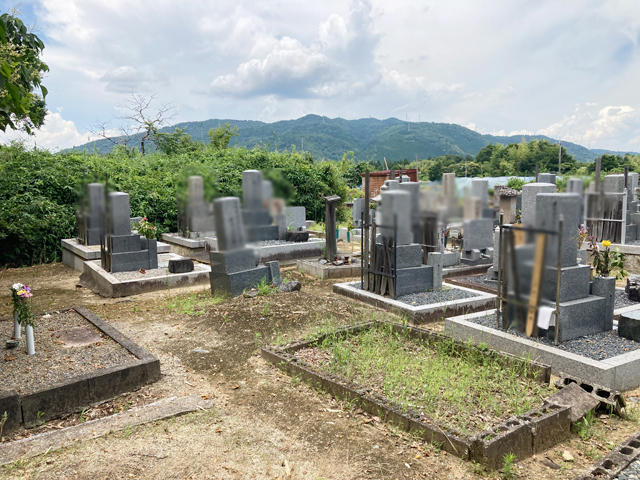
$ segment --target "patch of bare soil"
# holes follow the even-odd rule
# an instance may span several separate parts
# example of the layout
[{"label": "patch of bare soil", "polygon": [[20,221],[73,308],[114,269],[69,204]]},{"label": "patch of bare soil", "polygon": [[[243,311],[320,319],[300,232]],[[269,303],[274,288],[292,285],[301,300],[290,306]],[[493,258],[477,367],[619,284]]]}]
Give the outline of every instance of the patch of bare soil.
[{"label": "patch of bare soil", "polygon": [[[304,479],[417,478],[441,479],[498,478],[500,474],[487,472],[408,435],[388,428],[385,424],[281,373],[261,358],[258,348],[265,343],[284,342],[313,333],[320,323],[328,319],[340,325],[376,317],[398,321],[395,316],[330,293],[334,281],[316,279],[290,269],[283,269],[284,277],[302,281],[302,292],[253,298],[237,298],[212,306],[188,308],[190,299],[197,305],[198,295],[208,292],[208,286],[151,293],[120,299],[104,299],[83,288],[76,288],[79,273],[58,264],[0,271],[0,290],[8,293],[0,299],[0,316],[11,315],[9,286],[20,281],[34,287],[36,312],[83,304],[161,360],[162,380],[84,412],[20,433],[24,436],[36,434],[49,428],[58,429],[77,422],[168,397],[197,394],[213,400],[216,408],[129,429],[0,468],[0,478],[73,479],[181,479],[300,478]],[[636,421],[613,419],[599,420],[586,441],[574,434],[571,440],[535,458],[518,463],[518,478],[542,479],[573,478],[587,465],[638,429]],[[554,471],[540,462],[546,455],[565,469]],[[576,461],[563,462],[559,454],[569,449]],[[168,308],[181,298],[183,308]]]}]

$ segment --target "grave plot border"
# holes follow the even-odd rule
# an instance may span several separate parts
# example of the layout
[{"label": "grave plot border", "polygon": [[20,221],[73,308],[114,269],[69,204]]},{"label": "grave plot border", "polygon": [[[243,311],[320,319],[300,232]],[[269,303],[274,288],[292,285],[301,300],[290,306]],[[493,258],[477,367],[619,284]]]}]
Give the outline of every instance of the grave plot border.
[{"label": "grave plot border", "polygon": [[[296,351],[323,341],[327,334],[308,340],[295,341],[283,347],[262,347],[261,352],[263,358],[290,375],[297,375],[309,384],[318,386],[334,396],[349,402],[355,402],[367,413],[378,416],[382,420],[406,431],[414,432],[432,443],[440,443],[442,449],[465,460],[475,461],[493,469],[501,468],[505,454],[513,452],[518,460],[522,460],[547,449],[569,437],[571,424],[570,419],[571,408],[554,404],[544,405],[519,416],[509,418],[492,429],[473,436],[468,436],[414,411],[403,412],[398,404],[378,395],[371,393],[367,387],[348,381],[337,375],[325,375],[316,371],[294,355]],[[395,331],[409,332],[410,337],[440,341],[452,341],[450,337],[418,327],[379,321],[373,321],[340,329],[332,334],[348,333],[355,334],[379,324],[391,325]],[[454,340],[457,351],[472,349],[500,359],[508,365],[525,361],[516,356],[493,350],[486,350]],[[548,382],[550,377],[550,367],[536,362],[527,362],[535,368],[536,381]]]},{"label": "grave plot border", "polygon": [[[160,276],[121,281],[101,267],[100,263],[95,261],[87,261],[84,265],[84,271],[80,278],[81,282],[100,295],[112,298],[116,298],[161,290],[207,284],[210,280],[210,266],[196,263],[197,270],[191,272],[174,274],[170,273]],[[181,258],[176,254],[168,254],[175,258]]]},{"label": "grave plot border", "polygon": [[466,341],[471,340],[477,344],[482,343],[493,349],[519,356],[525,356],[551,366],[552,373],[559,376],[566,375],[582,379],[587,379],[611,390],[626,391],[640,386],[640,349],[607,359],[598,361],[531,340],[472,322],[468,319],[494,314],[496,310],[489,310],[484,312],[473,313],[445,318],[445,333],[459,341]]},{"label": "grave plot border", "polygon": [[619,474],[640,457],[640,431],[637,431],[628,438],[608,454],[599,460],[583,474],[577,477],[576,480],[612,480],[618,477]]},{"label": "grave plot border", "polygon": [[332,265],[326,266],[317,264],[316,260],[297,260],[297,269],[321,279],[334,278],[352,278],[359,277],[361,271],[360,262],[347,265],[336,266]]},{"label": "grave plot border", "polygon": [[[40,422],[78,411],[85,407],[105,401],[123,393],[129,392],[159,380],[161,376],[159,359],[149,352],[132,341],[115,328],[82,306],[74,306],[50,312],[51,314],[73,310],[104,334],[119,344],[138,359],[134,362],[123,365],[117,365],[81,375],[77,375],[53,386],[30,394],[22,395],[13,390],[9,391],[0,391],[0,412],[8,411],[8,419],[3,430],[5,434],[21,426],[30,427]],[[39,412],[44,414],[38,418]]]},{"label": "grave plot border", "polygon": [[473,293],[474,297],[416,306],[406,304],[402,302],[367,291],[356,288],[354,282],[333,284],[333,292],[374,306],[408,318],[417,324],[433,322],[442,320],[447,316],[457,315],[493,309],[496,305],[496,295],[485,293],[480,291],[443,282],[442,287],[454,288]]}]

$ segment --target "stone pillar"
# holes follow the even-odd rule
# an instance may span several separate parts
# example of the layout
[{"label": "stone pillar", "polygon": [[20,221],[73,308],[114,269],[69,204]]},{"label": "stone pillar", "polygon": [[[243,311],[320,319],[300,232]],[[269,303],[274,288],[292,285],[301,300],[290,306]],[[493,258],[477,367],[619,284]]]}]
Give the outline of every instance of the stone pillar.
[{"label": "stone pillar", "polygon": [[[536,228],[552,231],[558,231],[560,215],[563,215],[562,246],[562,267],[577,266],[577,239],[579,227],[581,221],[580,216],[582,200],[580,195],[572,193],[560,193],[546,194],[542,193],[537,195],[536,210]],[[547,264],[553,267],[557,266],[557,240],[555,236],[549,236],[547,247]]]},{"label": "stone pillar", "polygon": [[427,265],[433,267],[433,291],[438,291],[442,289],[443,262],[443,254],[438,252],[429,252],[427,260]]},{"label": "stone pillar", "polygon": [[569,193],[577,193],[581,195],[583,195],[584,186],[583,181],[582,179],[578,178],[570,178],[567,182],[567,187],[566,192]]},{"label": "stone pillar", "polygon": [[396,222],[396,229],[397,237],[394,239],[397,245],[407,245],[413,242],[413,234],[409,214],[411,210],[411,197],[409,193],[398,190],[384,191],[382,195],[380,215],[382,219],[380,224],[384,225],[378,228],[381,235],[390,238],[394,238],[394,217]]},{"label": "stone pillar", "polygon": [[453,197],[456,195],[455,180],[455,173],[443,173],[442,180],[443,187],[444,193],[443,191],[445,197]]},{"label": "stone pillar", "polygon": [[471,182],[471,196],[479,198],[481,203],[481,208],[488,208],[488,180],[484,179],[473,179]]},{"label": "stone pillar", "polygon": [[107,227],[107,233],[116,236],[131,235],[130,212],[129,195],[122,192],[113,192],[109,194],[108,210],[109,216],[109,224]]},{"label": "stone pillar", "polygon": [[217,199],[213,202],[218,251],[222,252],[227,251],[239,250],[245,248],[245,238],[239,199],[236,197],[225,197]]},{"label": "stone pillar", "polygon": [[464,220],[473,220],[481,218],[482,211],[481,202],[480,198],[473,196],[469,197],[464,197],[464,205],[463,216]]},{"label": "stone pillar", "polygon": [[336,195],[332,196],[327,196],[322,198],[325,200],[325,230],[326,252],[326,259],[329,261],[334,261],[337,254],[336,223],[336,204],[340,197]]},{"label": "stone pillar", "polygon": [[547,183],[551,184],[556,185],[556,174],[552,173],[539,173],[537,183]]}]

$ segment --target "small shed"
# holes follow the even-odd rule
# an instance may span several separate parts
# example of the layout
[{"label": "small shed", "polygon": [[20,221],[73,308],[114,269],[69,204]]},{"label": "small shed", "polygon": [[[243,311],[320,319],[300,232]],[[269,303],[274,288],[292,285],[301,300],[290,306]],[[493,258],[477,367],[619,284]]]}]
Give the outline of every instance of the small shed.
[{"label": "small shed", "polygon": [[[383,170],[385,171],[370,172],[370,190],[369,195],[371,199],[380,193],[380,188],[386,180],[391,180],[391,170]],[[419,169],[415,168],[411,169],[395,170],[395,178],[399,180],[401,173],[408,176],[412,182],[418,182]],[[363,180],[361,185],[364,191],[364,173],[361,174]]]}]

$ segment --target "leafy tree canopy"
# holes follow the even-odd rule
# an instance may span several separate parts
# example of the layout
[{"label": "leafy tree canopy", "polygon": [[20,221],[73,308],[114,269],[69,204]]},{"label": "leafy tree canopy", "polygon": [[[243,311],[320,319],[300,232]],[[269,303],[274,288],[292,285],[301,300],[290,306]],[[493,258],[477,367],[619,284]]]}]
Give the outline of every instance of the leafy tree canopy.
[{"label": "leafy tree canopy", "polygon": [[45,45],[35,34],[29,32],[27,26],[16,16],[5,13],[0,16],[0,129],[5,132],[7,127],[16,130],[23,128],[27,133],[31,134],[33,129],[39,128],[43,125],[46,112],[45,98],[47,94],[46,88],[40,84],[45,72],[49,71],[48,66],[39,58]]}]

